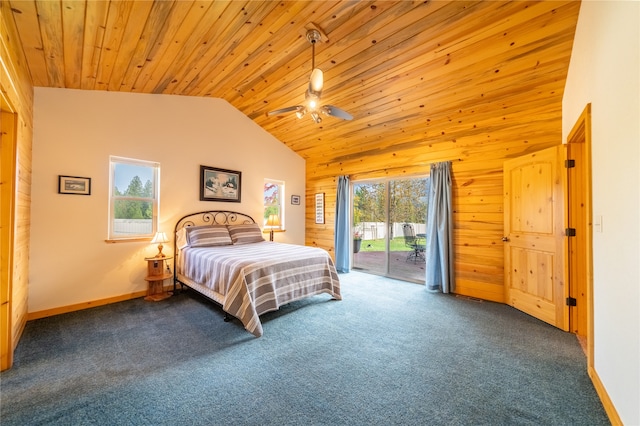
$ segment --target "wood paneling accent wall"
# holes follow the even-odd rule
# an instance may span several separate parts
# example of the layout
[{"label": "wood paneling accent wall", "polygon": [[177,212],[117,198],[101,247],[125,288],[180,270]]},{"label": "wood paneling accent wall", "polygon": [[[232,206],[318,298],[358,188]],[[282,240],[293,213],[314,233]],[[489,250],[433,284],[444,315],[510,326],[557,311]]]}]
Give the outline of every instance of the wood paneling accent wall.
[{"label": "wood paneling accent wall", "polygon": [[[338,163],[307,160],[306,229],[306,244],[324,248],[334,253],[335,201],[338,175],[349,175],[352,181],[367,178],[389,178],[428,174],[431,162],[452,161],[454,239],[455,293],[504,303],[504,269],[502,237],[503,233],[503,176],[502,167],[504,160],[553,146],[561,144],[560,99],[549,99],[549,114],[557,118],[546,123],[513,123],[510,140],[482,143],[491,140],[490,129],[482,130],[464,142],[458,141],[442,142],[435,147],[429,138],[404,144],[396,144],[396,148],[387,152],[352,155],[348,161]],[[325,193],[325,224],[315,224],[314,195],[319,192]],[[522,137],[531,132],[544,135],[543,141],[533,144]],[[562,97],[560,92],[554,97]]]},{"label": "wood paneling accent wall", "polygon": [[[3,1],[0,7],[0,87],[2,92],[3,110],[15,114],[15,169],[17,178],[13,183],[13,210],[14,216],[11,261],[10,281],[5,284],[9,299],[6,304],[9,308],[9,318],[10,324],[6,324],[3,317],[3,339],[8,338],[9,346],[7,354],[3,353],[3,369],[11,366],[13,352],[26,323],[29,273],[31,184],[33,117],[33,88],[22,49],[19,42],[8,3]],[[11,184],[3,181],[2,184]]]}]

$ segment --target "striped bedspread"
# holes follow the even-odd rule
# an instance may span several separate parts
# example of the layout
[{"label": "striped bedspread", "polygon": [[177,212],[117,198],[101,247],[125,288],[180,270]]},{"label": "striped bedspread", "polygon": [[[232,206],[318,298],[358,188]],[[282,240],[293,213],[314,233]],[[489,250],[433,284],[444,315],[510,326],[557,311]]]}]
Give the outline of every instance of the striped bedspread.
[{"label": "striped bedspread", "polygon": [[341,299],[339,278],[332,260],[324,249],[265,241],[251,244],[205,247],[187,247],[180,252],[177,265],[178,273],[224,296],[223,309],[240,320],[248,331],[258,337],[264,332],[258,315],[278,309],[283,304],[322,293],[327,293],[337,300]]}]

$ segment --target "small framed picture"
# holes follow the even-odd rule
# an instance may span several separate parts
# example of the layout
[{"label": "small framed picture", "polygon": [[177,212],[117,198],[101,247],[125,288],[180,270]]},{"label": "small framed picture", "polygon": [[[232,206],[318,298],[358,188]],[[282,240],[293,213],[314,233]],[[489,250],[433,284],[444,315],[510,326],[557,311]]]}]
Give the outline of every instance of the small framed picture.
[{"label": "small framed picture", "polygon": [[294,205],[300,205],[300,196],[298,195],[292,195],[291,198],[291,204]]},{"label": "small framed picture", "polygon": [[91,194],[91,178],[86,177],[68,176],[59,175],[58,186],[58,193],[61,194],[89,195]]},{"label": "small framed picture", "polygon": [[324,193],[319,193],[315,194],[315,223],[318,224],[324,224]]},{"label": "small framed picture", "polygon": [[200,165],[200,201],[212,201],[241,202],[241,172],[230,170],[211,167]]}]

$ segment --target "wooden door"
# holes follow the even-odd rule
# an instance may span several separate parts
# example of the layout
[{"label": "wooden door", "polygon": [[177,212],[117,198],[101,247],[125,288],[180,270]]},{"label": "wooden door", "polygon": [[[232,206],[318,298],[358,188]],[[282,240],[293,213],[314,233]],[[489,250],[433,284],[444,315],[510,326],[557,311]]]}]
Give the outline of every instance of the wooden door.
[{"label": "wooden door", "polygon": [[565,269],[564,262],[565,253],[564,204],[564,170],[565,146],[557,146],[510,160],[505,161],[504,165],[505,253],[505,287],[507,303],[515,308],[566,331],[568,330],[568,311],[565,300],[567,296],[564,284]]},{"label": "wooden door", "polygon": [[568,277],[567,281],[569,296],[574,301],[569,307],[569,330],[581,338],[586,339],[587,331],[587,293],[586,242],[588,225],[585,180],[585,160],[583,143],[568,143],[567,155],[573,162],[572,167],[567,169],[567,197],[568,227],[576,230],[574,237],[568,239],[568,255],[566,259],[566,264],[568,272]]}]

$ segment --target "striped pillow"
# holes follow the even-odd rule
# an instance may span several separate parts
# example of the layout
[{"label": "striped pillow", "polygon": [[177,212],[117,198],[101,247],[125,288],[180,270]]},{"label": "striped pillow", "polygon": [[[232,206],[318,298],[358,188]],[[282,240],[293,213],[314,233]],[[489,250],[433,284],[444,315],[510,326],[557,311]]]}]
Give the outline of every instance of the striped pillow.
[{"label": "striped pillow", "polygon": [[251,224],[227,225],[233,244],[237,244],[237,245],[264,241],[261,230],[257,223]]},{"label": "striped pillow", "polygon": [[213,225],[211,226],[203,226],[187,227],[187,239],[189,242],[189,246],[195,247],[231,245],[232,241],[226,226],[224,225]]}]

